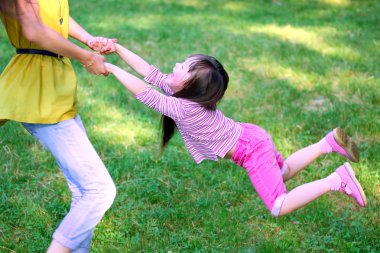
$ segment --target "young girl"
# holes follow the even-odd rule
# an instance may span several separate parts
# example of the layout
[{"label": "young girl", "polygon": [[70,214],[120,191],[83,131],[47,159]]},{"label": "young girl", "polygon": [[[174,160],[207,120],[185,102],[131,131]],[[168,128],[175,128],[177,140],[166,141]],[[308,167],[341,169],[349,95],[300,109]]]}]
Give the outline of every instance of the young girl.
[{"label": "young girl", "polygon": [[355,144],[345,133],[341,128],[336,128],[320,141],[296,152],[284,161],[282,157],[277,151],[269,134],[258,126],[246,123],[238,123],[223,115],[216,107],[218,101],[223,97],[228,84],[229,78],[223,67],[215,58],[200,54],[192,55],[183,62],[175,64],[172,74],[163,74],[155,66],[149,65],[146,61],[127,49],[117,44],[116,51],[123,60],[128,64],[149,83],[160,88],[165,94],[161,93],[147,85],[142,80],[114,65],[106,63],[107,70],[111,73],[140,101],[163,115],[163,148],[173,135],[175,128],[179,130],[189,151],[196,163],[201,163],[204,159],[217,160],[221,158],[231,158],[234,163],[245,168],[255,189],[273,216],[281,216],[291,212],[303,206],[330,191],[340,191],[354,198],[361,207],[367,206],[366,197],[360,184],[357,180],[354,172],[349,163],[344,163],[326,178],[302,185],[287,193],[284,182],[293,177],[319,156],[331,152],[336,152],[346,157],[353,162],[359,162],[359,153]]}]

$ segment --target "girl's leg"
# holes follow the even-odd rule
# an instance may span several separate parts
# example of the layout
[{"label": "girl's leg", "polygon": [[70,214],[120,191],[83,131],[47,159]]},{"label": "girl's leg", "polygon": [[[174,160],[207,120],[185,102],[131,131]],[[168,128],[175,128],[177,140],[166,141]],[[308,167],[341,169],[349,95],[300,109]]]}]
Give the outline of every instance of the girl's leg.
[{"label": "girl's leg", "polygon": [[286,168],[284,172],[283,177],[284,181],[286,181],[292,178],[317,158],[323,154],[321,147],[319,143],[316,143],[297,151],[291,155],[285,160],[285,164]]},{"label": "girl's leg", "polygon": [[341,128],[336,128],[328,134],[319,142],[311,145],[296,152],[287,158],[285,162],[286,166],[284,170],[283,177],[284,181],[288,180],[295,176],[299,172],[310,164],[310,163],[323,154],[334,152],[338,153],[342,155],[355,162],[359,161],[359,152],[355,142],[351,140]]},{"label": "girl's leg", "polygon": [[[292,190],[285,195],[280,196],[279,201],[282,201],[282,205],[280,208],[279,216],[284,215],[304,206],[309,203],[326,193],[330,191],[336,191],[338,190],[348,195],[356,200],[359,205],[363,207],[367,205],[366,197],[362,188],[360,184],[357,180],[354,172],[352,168],[349,163],[345,163],[345,164],[341,166],[333,173],[326,178],[302,185]],[[277,205],[281,205],[281,203],[277,203]]]},{"label": "girl's leg", "polygon": [[287,193],[284,197],[282,205],[280,209],[279,216],[284,215],[304,206],[309,203],[331,190],[331,186],[327,178],[319,180],[299,186]]},{"label": "girl's leg", "polygon": [[36,124],[24,124],[24,127],[46,147],[54,156],[65,177],[72,192],[73,200],[71,208],[53,235],[54,239],[51,246],[55,246],[60,245],[71,250],[79,250],[79,247],[82,252],[89,252],[89,242],[87,250],[82,248],[83,243],[89,239],[92,235],[95,227],[112,203],[116,193],[115,186],[107,170],[88,139],[80,123],[80,119],[77,118],[50,125]]}]

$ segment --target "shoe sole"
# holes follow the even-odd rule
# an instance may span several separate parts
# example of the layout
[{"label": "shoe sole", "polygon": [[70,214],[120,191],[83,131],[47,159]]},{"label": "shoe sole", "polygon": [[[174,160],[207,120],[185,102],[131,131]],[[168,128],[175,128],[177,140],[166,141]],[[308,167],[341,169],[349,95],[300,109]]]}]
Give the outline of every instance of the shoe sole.
[{"label": "shoe sole", "polygon": [[360,158],[359,150],[355,142],[351,140],[351,138],[345,133],[343,129],[339,128],[335,128],[333,132],[333,136],[336,142],[348,153],[349,157],[348,157],[351,161],[356,163],[359,162]]},{"label": "shoe sole", "polygon": [[355,185],[358,189],[360,193],[362,199],[364,203],[364,206],[362,207],[366,207],[368,203],[367,204],[367,199],[363,189],[361,186],[361,185],[357,179],[356,180],[355,172],[352,167],[349,163],[344,163],[344,166],[347,172],[353,181],[354,181]]}]

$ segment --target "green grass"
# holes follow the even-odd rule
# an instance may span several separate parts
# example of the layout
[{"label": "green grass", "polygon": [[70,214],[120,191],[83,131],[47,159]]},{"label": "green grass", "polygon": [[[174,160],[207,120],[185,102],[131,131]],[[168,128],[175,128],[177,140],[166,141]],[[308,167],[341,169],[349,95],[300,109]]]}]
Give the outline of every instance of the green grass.
[{"label": "green grass", "polygon": [[[115,202],[96,229],[91,252],[335,252],[380,252],[380,175],[380,74],[379,70],[380,48],[380,3],[376,1],[325,0],[317,1],[296,0],[280,1],[282,5],[272,5],[270,0],[223,1],[115,0],[102,1],[88,0],[83,1],[71,1],[71,15],[89,31],[94,34],[118,38],[120,43],[128,47],[165,71],[169,71],[175,63],[194,53],[206,53],[214,56],[222,62],[230,75],[230,85],[220,107],[228,117],[261,125],[270,132],[278,148],[285,157],[300,148],[317,141],[334,127],[341,126],[358,142],[361,152],[361,161],[354,167],[368,197],[369,205],[366,209],[358,208],[352,200],[338,193],[329,193],[306,207],[280,219],[272,218],[253,189],[244,171],[228,161],[214,162],[208,161],[197,166],[187,152],[178,133],[163,156],[159,156],[159,115],[138,102],[112,77],[89,76],[79,64],[74,63],[79,79],[80,112],[91,140],[105,163],[117,186],[118,192]],[[18,123],[10,122],[0,129],[0,252],[43,252],[48,246],[53,232],[69,208],[71,198],[63,177],[53,159]],[[326,176],[346,160],[335,153],[319,159],[286,186],[289,188]],[[13,52],[6,38],[4,29],[0,30],[0,70],[5,67]],[[115,55],[107,59],[118,65],[125,66]]]}]

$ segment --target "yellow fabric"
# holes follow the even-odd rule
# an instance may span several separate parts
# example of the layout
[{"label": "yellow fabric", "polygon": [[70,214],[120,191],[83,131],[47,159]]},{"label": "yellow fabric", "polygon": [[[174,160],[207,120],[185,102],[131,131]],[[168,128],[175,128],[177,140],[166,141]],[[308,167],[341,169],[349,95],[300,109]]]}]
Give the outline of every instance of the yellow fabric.
[{"label": "yellow fabric", "polygon": [[[0,126],[4,120],[13,120],[21,122],[34,123],[55,123],[75,117],[77,112],[76,103],[76,99],[77,79],[69,59],[65,57],[60,59],[48,56],[27,54],[18,54],[13,57],[0,76]],[[39,0],[40,14],[43,23],[56,31],[66,38],[68,38],[69,20],[69,11],[68,0]],[[41,49],[41,48],[26,40],[22,34],[20,25],[16,19],[2,15],[2,21],[5,27],[10,43],[16,48],[26,48]],[[60,18],[63,18],[63,22],[60,26]],[[16,50],[11,48],[8,50]]]}]

